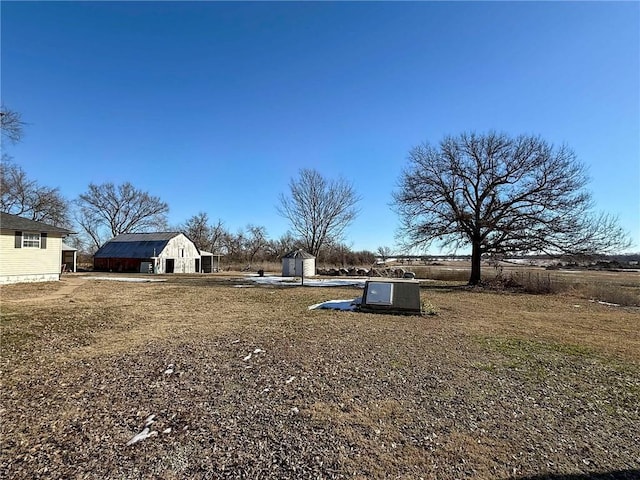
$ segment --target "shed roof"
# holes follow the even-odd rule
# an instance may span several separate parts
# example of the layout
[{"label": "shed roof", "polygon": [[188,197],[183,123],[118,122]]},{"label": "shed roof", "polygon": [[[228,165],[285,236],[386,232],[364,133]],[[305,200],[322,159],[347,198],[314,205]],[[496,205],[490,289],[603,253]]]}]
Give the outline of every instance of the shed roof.
[{"label": "shed roof", "polygon": [[120,234],[101,247],[94,255],[95,258],[149,258],[159,255],[171,239],[179,235],[181,232],[155,232],[153,233],[140,233]]},{"label": "shed roof", "polygon": [[284,259],[296,258],[307,259],[315,259],[315,256],[301,249],[297,249],[297,250],[292,251],[282,257]]},{"label": "shed roof", "polygon": [[75,233],[70,230],[64,228],[53,226],[43,222],[28,219],[8,213],[0,212],[0,228],[2,229],[18,231],[31,231],[52,233],[69,234]]},{"label": "shed roof", "polygon": [[219,257],[224,256],[220,253],[214,253],[202,250],[200,250],[200,255],[203,256],[215,256]]},{"label": "shed roof", "polygon": [[66,244],[66,243],[63,242],[62,245],[62,251],[77,251],[78,249]]}]

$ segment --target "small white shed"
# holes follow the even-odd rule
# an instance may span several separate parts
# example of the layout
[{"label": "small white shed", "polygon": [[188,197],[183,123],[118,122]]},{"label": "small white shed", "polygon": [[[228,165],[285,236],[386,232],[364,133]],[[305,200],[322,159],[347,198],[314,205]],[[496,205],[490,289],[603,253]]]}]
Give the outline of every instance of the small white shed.
[{"label": "small white shed", "polygon": [[315,257],[302,249],[298,249],[287,254],[282,257],[282,277],[292,277],[301,276],[305,277],[314,276],[316,273]]}]

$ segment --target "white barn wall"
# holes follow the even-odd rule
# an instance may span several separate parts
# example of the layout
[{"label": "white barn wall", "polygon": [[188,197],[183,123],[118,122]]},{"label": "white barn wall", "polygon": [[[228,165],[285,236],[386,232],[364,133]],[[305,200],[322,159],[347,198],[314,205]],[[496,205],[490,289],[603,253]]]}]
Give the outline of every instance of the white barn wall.
[{"label": "white barn wall", "polygon": [[173,273],[196,273],[196,259],[200,260],[200,254],[192,241],[187,238],[184,234],[180,234],[170,240],[166,246],[158,256],[157,269],[157,273],[166,273],[166,259],[174,259],[174,269]]}]

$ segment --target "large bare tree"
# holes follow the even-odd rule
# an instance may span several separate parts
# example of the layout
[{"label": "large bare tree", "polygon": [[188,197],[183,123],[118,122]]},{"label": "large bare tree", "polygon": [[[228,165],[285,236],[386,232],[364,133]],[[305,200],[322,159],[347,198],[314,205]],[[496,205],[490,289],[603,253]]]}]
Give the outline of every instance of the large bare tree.
[{"label": "large bare tree", "polygon": [[21,167],[12,162],[9,158],[4,157],[0,169],[0,211],[8,213],[57,226],[70,228],[69,203],[60,193],[58,188],[53,188],[40,185],[37,181],[30,179]]},{"label": "large bare tree", "polygon": [[313,169],[301,169],[298,177],[290,180],[289,187],[289,195],[281,194],[278,212],[291,223],[294,234],[300,237],[305,249],[316,257],[323,246],[331,242],[335,243],[340,241],[343,237],[345,229],[352,223],[358,212],[356,206],[360,198],[350,183],[343,179],[333,180],[326,179],[317,171]]},{"label": "large bare tree", "polygon": [[169,206],[159,198],[137,189],[131,184],[127,182],[117,186],[112,183],[106,183],[98,185],[91,183],[87,192],[80,195],[77,202],[79,208],[76,220],[83,231],[91,240],[97,250],[106,241],[122,233],[137,233],[166,228]]},{"label": "large bare tree", "polygon": [[403,223],[401,233],[407,247],[425,247],[437,240],[442,247],[457,248],[470,245],[472,249],[472,266],[469,284],[478,284],[481,278],[481,256],[486,253],[519,253],[586,254],[609,253],[629,245],[628,237],[619,226],[616,218],[606,214],[594,215],[591,196],[585,188],[588,182],[585,169],[572,150],[565,146],[556,147],[535,136],[512,136],[491,132],[483,135],[471,133],[445,137],[437,147],[426,143],[412,149],[409,154],[408,163],[400,178],[399,187],[394,193],[394,203]]}]

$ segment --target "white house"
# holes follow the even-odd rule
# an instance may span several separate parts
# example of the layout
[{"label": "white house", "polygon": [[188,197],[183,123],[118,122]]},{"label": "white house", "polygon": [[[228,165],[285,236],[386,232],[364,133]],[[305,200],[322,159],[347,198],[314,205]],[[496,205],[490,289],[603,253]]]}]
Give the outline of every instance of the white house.
[{"label": "white house", "polygon": [[58,281],[60,279],[62,260],[62,244],[63,238],[72,233],[70,230],[6,213],[0,213],[0,284],[27,282]]},{"label": "white house", "polygon": [[218,271],[219,256],[199,251],[195,244],[186,236],[179,232],[156,232],[154,233],[140,233],[120,234],[101,247],[94,255],[94,269],[119,272],[170,273],[189,273]]}]

